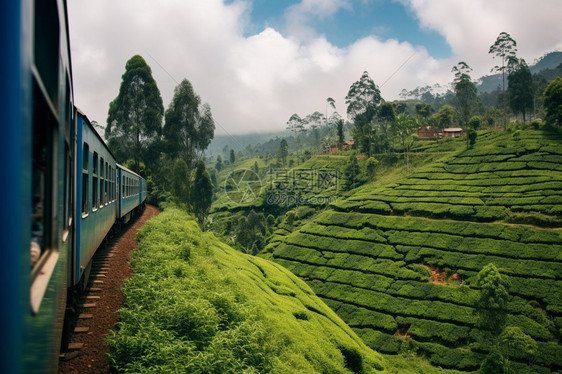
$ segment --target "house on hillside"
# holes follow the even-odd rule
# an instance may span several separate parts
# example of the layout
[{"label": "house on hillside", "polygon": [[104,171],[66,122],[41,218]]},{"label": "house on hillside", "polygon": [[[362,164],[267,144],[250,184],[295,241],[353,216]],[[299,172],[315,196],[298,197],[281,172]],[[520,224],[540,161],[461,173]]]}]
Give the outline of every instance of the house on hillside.
[{"label": "house on hillside", "polygon": [[[343,145],[343,149],[344,151],[353,148],[354,142],[353,138],[349,140],[344,140]],[[331,153],[339,151],[338,143],[336,142],[335,142],[331,144],[329,148],[329,152]]]},{"label": "house on hillside", "polygon": [[465,134],[462,129],[463,128],[447,128],[443,129],[443,136],[447,138],[455,138],[460,137],[465,135]]},{"label": "house on hillside", "polygon": [[421,139],[438,139],[442,137],[443,135],[438,129],[432,126],[423,126],[425,127],[420,127],[418,130],[418,137]]}]

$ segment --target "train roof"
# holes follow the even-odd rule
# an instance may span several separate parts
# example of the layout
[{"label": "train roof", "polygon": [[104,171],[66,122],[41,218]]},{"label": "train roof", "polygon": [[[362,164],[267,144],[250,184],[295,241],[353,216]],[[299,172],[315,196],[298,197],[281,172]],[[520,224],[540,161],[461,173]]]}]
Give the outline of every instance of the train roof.
[{"label": "train roof", "polygon": [[117,163],[116,165],[117,167],[122,169],[134,175],[144,179],[144,178],[135,172],[129,169],[124,166]]},{"label": "train roof", "polygon": [[116,158],[114,154],[108,146],[104,139],[100,136],[96,129],[94,128],[86,114],[80,109],[74,105],[74,109],[75,108],[77,113],[84,117],[85,121],[95,135],[110,153],[114,160],[116,160]]}]

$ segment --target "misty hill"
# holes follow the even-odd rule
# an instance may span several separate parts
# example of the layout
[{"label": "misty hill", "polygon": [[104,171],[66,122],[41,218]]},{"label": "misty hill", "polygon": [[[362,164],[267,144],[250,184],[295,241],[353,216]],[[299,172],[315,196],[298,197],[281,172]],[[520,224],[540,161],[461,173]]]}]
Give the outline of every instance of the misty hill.
[{"label": "misty hill", "polygon": [[205,152],[208,157],[215,158],[218,154],[222,157],[228,157],[228,153],[232,148],[236,152],[243,151],[246,147],[261,144],[267,143],[279,137],[279,139],[271,148],[275,147],[275,152],[279,146],[280,140],[282,138],[290,135],[289,131],[282,131],[280,132],[269,132],[245,134],[235,134],[231,135],[223,134],[215,135],[209,146]]},{"label": "misty hill", "polygon": [[[553,74],[549,72],[556,69],[562,62],[562,52],[550,52],[545,55],[534,64],[529,66],[529,68],[532,74],[539,74],[544,75],[547,80],[551,80],[554,79]],[[480,78],[477,87],[479,93],[487,92],[491,92],[498,89],[501,89],[502,85],[502,74],[495,74],[486,76]],[[505,83],[507,88],[507,78]],[[558,74],[562,73],[561,70]]]},{"label": "misty hill", "polygon": [[434,366],[465,371],[477,370],[487,354],[495,348],[494,339],[512,339],[482,326],[476,305],[481,294],[476,275],[491,262],[509,279],[509,301],[506,306],[505,331],[516,331],[528,344],[526,349],[507,349],[508,345],[500,344],[513,372],[549,373],[562,371],[562,347],[559,342],[562,325],[562,160],[562,135],[531,130],[520,130],[515,132],[479,132],[475,147],[444,154],[441,158],[415,169],[407,176],[381,183],[375,182],[356,189],[348,198],[338,200],[333,209],[320,213],[297,231],[287,235],[278,245],[267,247],[271,252],[264,255],[283,265],[307,282],[318,295],[372,348],[391,357],[406,351],[426,357]]}]

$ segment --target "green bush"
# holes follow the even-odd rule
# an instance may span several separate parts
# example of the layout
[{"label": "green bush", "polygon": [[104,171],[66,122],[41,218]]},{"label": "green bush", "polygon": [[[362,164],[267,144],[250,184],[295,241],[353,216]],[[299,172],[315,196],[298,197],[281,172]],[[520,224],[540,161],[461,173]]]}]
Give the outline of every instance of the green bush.
[{"label": "green bush", "polygon": [[139,245],[131,261],[133,275],[127,281],[123,290],[125,302],[120,312],[120,321],[111,335],[107,339],[109,350],[108,358],[114,371],[122,372],[344,372],[348,370],[382,370],[383,361],[377,354],[368,349],[344,322],[311,292],[310,288],[284,268],[262,259],[242,254],[221,243],[211,234],[201,232],[196,222],[179,211],[169,209],[145,224],[138,234]]}]

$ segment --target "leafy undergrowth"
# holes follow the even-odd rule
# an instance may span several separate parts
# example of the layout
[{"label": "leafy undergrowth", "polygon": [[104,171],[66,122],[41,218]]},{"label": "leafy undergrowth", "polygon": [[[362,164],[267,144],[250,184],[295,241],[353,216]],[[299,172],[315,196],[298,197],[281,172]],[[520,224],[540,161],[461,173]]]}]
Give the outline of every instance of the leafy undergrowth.
[{"label": "leafy undergrowth", "polygon": [[107,340],[110,350],[109,361],[117,372],[206,372],[213,373],[266,372],[289,373],[320,372],[329,373],[370,372],[383,369],[384,361],[380,355],[369,349],[345,323],[311,291],[306,284],[281,266],[263,259],[245,255],[223,244],[210,233],[202,233],[194,220],[179,210],[169,209],[147,222],[138,235],[139,245],[131,261],[133,275],[127,281],[123,290],[125,298],[124,306],[120,311],[121,320]]}]

